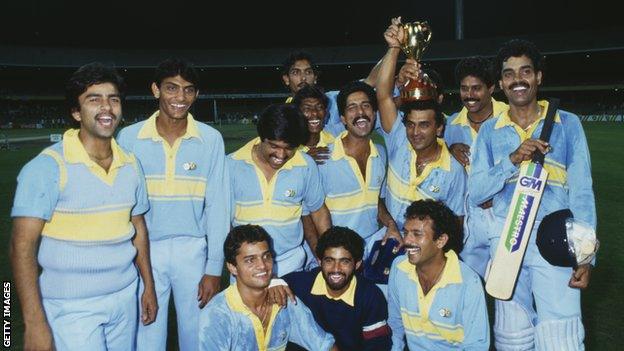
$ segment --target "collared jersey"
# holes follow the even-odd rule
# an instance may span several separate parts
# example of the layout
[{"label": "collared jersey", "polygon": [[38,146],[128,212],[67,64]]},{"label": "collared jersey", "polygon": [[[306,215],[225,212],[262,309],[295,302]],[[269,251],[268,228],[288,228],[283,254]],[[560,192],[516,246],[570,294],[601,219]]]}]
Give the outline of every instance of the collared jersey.
[{"label": "collared jersey", "polygon": [[142,166],[145,174],[151,208],[146,217],[150,240],[160,240],[178,236],[205,237],[208,243],[208,259],[206,265],[206,274],[220,276],[223,264],[223,243],[230,228],[229,221],[230,198],[228,192],[223,190],[229,188],[229,179],[225,165],[225,157],[223,140],[219,132],[204,123],[195,121],[192,115],[188,113],[186,133],[171,145],[160,136],[156,127],[156,120],[160,112],[156,111],[151,117],[146,120],[127,127],[120,131],[118,138],[121,145],[135,154]]},{"label": "collared jersey", "polygon": [[[448,146],[458,143],[462,143],[472,147],[477,135],[477,131],[474,130],[470,124],[468,117],[468,110],[464,106],[460,111],[448,117],[444,135],[444,139]],[[499,116],[501,113],[505,113],[508,109],[508,105],[503,102],[498,101],[493,98],[491,99],[493,106],[492,118]]]},{"label": "collared jersey", "polygon": [[270,313],[267,331],[264,332],[261,321],[243,302],[237,287],[234,283],[224,291],[215,296],[202,311],[200,317],[200,351],[270,351],[285,350],[288,341],[294,342],[310,350],[328,350],[334,345],[334,338],[316,323],[309,309],[298,298],[296,304],[289,303],[288,308],[281,308],[274,304]]},{"label": "collared jersey", "polygon": [[402,351],[405,345],[404,338],[405,336],[409,350],[489,350],[489,325],[484,293],[479,276],[460,260],[452,249],[445,254],[447,260],[440,279],[425,296],[420,285],[415,266],[411,264],[405,255],[394,260],[390,273],[388,287],[388,305],[389,317],[388,322],[392,331],[393,350]]},{"label": "collared jersey", "polygon": [[[276,260],[279,261],[281,256],[292,250],[300,248],[303,241],[303,230],[301,219],[303,208],[312,212],[319,210],[324,202],[324,194],[321,183],[318,168],[312,158],[298,150],[268,181],[260,169],[252,159],[252,150],[255,145],[260,143],[260,138],[255,138],[240,149],[228,156],[227,164],[231,175],[232,221],[233,226],[248,224],[261,225],[272,236]],[[289,272],[277,272],[281,275]]]},{"label": "collared jersey", "polygon": [[434,162],[427,164],[420,175],[417,175],[416,166],[416,153],[407,139],[406,130],[401,119],[398,115],[391,131],[387,133],[381,129],[388,152],[388,166],[385,202],[389,212],[398,225],[399,229],[403,229],[405,209],[414,201],[425,199],[433,199],[444,202],[457,216],[464,216],[464,197],[466,186],[466,176],[463,168],[451,155],[442,139],[436,140],[441,147],[440,157]]},{"label": "collared jersey", "polygon": [[[325,130],[321,130],[319,138],[319,142],[314,146],[319,147],[326,147],[330,144],[334,142],[335,139],[334,136]],[[309,147],[305,145],[301,145],[299,148],[302,152],[307,153],[310,149]]]},{"label": "collared jersey", "polygon": [[136,251],[130,240],[136,234],[130,217],[145,213],[149,208],[143,175],[135,157],[123,151],[112,138],[111,145],[113,160],[108,172],[91,160],[79,138],[79,130],[68,130],[63,137],[63,141],[49,147],[23,167],[18,177],[18,184],[11,216],[40,218],[46,221],[41,232],[42,237],[38,255],[38,262],[43,268],[40,280],[41,295],[46,298],[82,298],[102,295],[121,290],[133,282],[138,275],[133,263]]},{"label": "collared jersey", "polygon": [[[578,116],[564,110],[557,110],[550,139],[550,151],[546,155],[544,165],[549,174],[535,221],[540,221],[545,215],[561,209],[570,208],[575,218],[580,219],[595,227],[596,223],[595,201],[592,184],[590,157],[584,132]],[[512,121],[508,113],[504,113],[496,118],[487,121],[480,129],[476,142],[471,176],[469,180],[469,203],[478,204],[493,197],[493,208],[496,216],[505,218],[512,198],[518,174],[519,167],[512,164],[509,155],[517,149],[524,140],[531,138],[539,138],[548,106],[548,101],[538,101],[542,113],[538,120],[526,131]]]},{"label": "collared jersey", "polygon": [[347,155],[344,149],[343,140],[347,134],[345,130],[330,146],[330,157],[319,168],[323,186],[326,196],[325,202],[330,212],[333,225],[349,227],[365,239],[371,236],[379,229],[378,216],[378,204],[380,192],[386,173],[386,155],[383,147],[370,141],[370,154],[367,160],[365,179],[362,174],[356,160],[352,157]]},{"label": "collared jersey", "polygon": [[387,324],[387,303],[381,290],[371,281],[358,275],[353,277],[346,291],[340,297],[334,297],[329,294],[325,281],[319,267],[311,271],[291,273],[283,277],[297,297],[301,299],[312,312],[316,321],[324,330],[333,334],[336,340],[336,345],[342,350],[375,351],[389,350],[391,346],[390,330]]}]

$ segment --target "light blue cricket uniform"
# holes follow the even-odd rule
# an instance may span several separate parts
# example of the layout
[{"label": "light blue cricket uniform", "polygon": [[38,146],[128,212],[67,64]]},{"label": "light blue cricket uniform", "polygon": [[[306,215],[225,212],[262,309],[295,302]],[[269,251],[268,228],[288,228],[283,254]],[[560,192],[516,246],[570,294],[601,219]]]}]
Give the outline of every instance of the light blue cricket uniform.
[{"label": "light blue cricket uniform", "polygon": [[302,301],[297,298],[296,304],[289,303],[286,309],[273,304],[266,333],[264,332],[261,320],[244,304],[236,285],[234,283],[224,291],[215,296],[203,310],[200,319],[200,350],[205,351],[270,351],[285,350],[289,340],[308,349],[317,351],[330,350],[334,343],[334,338],[331,334],[324,331],[316,322],[311,312]]},{"label": "light blue cricket uniform", "polygon": [[[476,271],[483,278],[490,258],[489,247],[489,230],[494,219],[492,208],[483,209],[478,206],[470,205],[466,204],[466,218],[464,222],[464,247],[460,255],[463,261]],[[473,160],[472,152],[474,152],[474,143],[476,139],[477,133],[471,126],[469,122],[467,109],[464,106],[460,111],[448,117],[444,134],[444,140],[449,147],[454,144],[459,143],[470,146],[471,154],[469,159]],[[493,111],[491,116],[495,117],[502,113],[507,111],[508,105],[492,98]],[[465,167],[468,178],[470,176],[470,164]]]},{"label": "light blue cricket uniform", "polygon": [[247,224],[260,225],[267,231],[273,240],[272,244],[276,255],[275,260],[274,272],[279,276],[302,269],[306,260],[306,255],[303,246],[303,228],[301,220],[302,214],[317,211],[323,206],[325,195],[322,186],[318,167],[312,158],[299,150],[267,181],[265,176],[252,159],[253,146],[260,143],[260,138],[255,138],[240,149],[228,156],[227,165],[231,176],[232,226]]},{"label": "light blue cricket uniform", "polygon": [[[582,349],[584,334],[581,315],[579,290],[567,287],[573,269],[552,266],[542,258],[535,243],[537,229],[544,215],[569,207],[575,217],[595,227],[596,223],[595,201],[593,192],[590,159],[586,139],[579,119],[576,115],[559,109],[556,114],[550,141],[551,151],[546,154],[544,166],[549,175],[513,296],[511,301],[497,301],[497,321],[494,328],[497,348],[503,349],[511,344],[522,344],[531,348],[535,339],[535,348],[550,350],[565,345],[571,349]],[[538,101],[542,112],[539,119],[526,131],[514,123],[506,113],[484,123],[480,130],[477,138],[471,176],[469,182],[469,202],[474,205],[493,197],[493,208],[495,219],[490,236],[490,249],[493,257],[514,191],[519,168],[511,163],[509,156],[527,138],[539,138],[548,105],[547,101]],[[510,321],[518,321],[519,315],[518,311],[525,312],[527,317],[522,326]]]},{"label": "light blue cricket uniform", "polygon": [[326,195],[325,202],[330,212],[333,225],[348,227],[357,232],[368,244],[373,240],[380,240],[375,235],[380,229],[378,218],[378,204],[380,191],[384,182],[386,171],[386,155],[384,147],[370,141],[370,154],[367,160],[365,178],[362,175],[356,160],[350,156],[346,155],[342,140],[348,134],[344,130],[330,147],[330,157],[325,163],[319,166],[323,186]]},{"label": "light blue cricket uniform", "polygon": [[119,134],[118,140],[121,145],[134,153],[141,163],[145,174],[151,209],[145,216],[150,240],[150,253],[159,307],[159,312],[155,322],[147,326],[139,325],[137,347],[141,350],[165,350],[167,334],[168,304],[172,290],[176,309],[179,347],[182,351],[197,350],[199,309],[197,299],[199,283],[204,274],[220,277],[223,267],[223,243],[230,228],[229,219],[230,200],[228,191],[229,179],[225,165],[225,157],[223,140],[219,132],[204,123],[198,122],[188,113],[186,133],[170,145],[159,135],[156,126],[157,111],[148,119],[125,128]]},{"label": "light blue cricket uniform", "polygon": [[145,213],[149,207],[143,175],[134,157],[124,151],[111,139],[113,160],[108,172],[90,159],[78,136],[78,129],[64,132],[63,141],[50,146],[23,167],[18,177],[18,184],[11,216],[39,218],[45,220],[38,253],[38,263],[43,267],[39,282],[44,310],[52,331],[56,350],[134,350],[137,322],[137,270],[134,264],[136,250],[131,241],[135,233],[130,217]]},{"label": "light blue cricket uniform", "polygon": [[484,293],[480,277],[464,263],[460,261],[452,249],[445,253],[447,261],[439,280],[425,296],[420,285],[415,266],[409,262],[407,256],[398,257],[392,264],[388,285],[388,323],[392,331],[392,351],[403,351],[406,339],[408,350],[488,350],[490,341],[488,317]]},{"label": "light blue cricket uniform", "polygon": [[407,139],[406,129],[399,114],[389,134],[381,129],[381,133],[384,137],[388,155],[388,169],[386,180],[385,202],[389,212],[397,224],[400,231],[403,227],[405,210],[412,202],[424,199],[433,199],[443,202],[458,216],[464,216],[464,197],[466,186],[466,176],[463,168],[450,154],[442,138],[437,140],[442,149],[439,159],[426,165],[420,175],[416,175],[416,153]]}]

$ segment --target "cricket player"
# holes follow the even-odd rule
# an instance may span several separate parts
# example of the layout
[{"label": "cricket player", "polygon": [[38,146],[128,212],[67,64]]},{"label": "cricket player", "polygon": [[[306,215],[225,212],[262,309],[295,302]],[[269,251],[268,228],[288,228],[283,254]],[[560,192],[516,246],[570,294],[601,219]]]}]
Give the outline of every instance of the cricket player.
[{"label": "cricket player", "polygon": [[200,350],[205,351],[225,350],[238,351],[284,350],[289,340],[310,350],[337,350],[334,346],[334,338],[316,323],[310,310],[300,301],[285,308],[269,302],[268,289],[272,274],[273,260],[270,243],[271,239],[269,235],[262,227],[255,225],[244,225],[233,228],[226,238],[224,249],[228,271],[236,278],[236,282],[215,297],[202,312],[200,319]]},{"label": "cricket player", "polygon": [[227,175],[223,140],[219,132],[206,124],[196,121],[189,111],[198,96],[199,75],[188,62],[177,59],[164,60],[157,68],[151,88],[159,109],[148,119],[123,129],[118,136],[120,144],[135,153],[142,165],[146,179],[151,210],[146,214],[147,226],[150,232],[151,257],[159,304],[162,312],[153,324],[145,327],[139,326],[137,346],[140,350],[165,350],[167,337],[168,305],[172,292],[176,310],[179,346],[182,351],[198,349],[198,321],[200,309],[219,291],[223,262],[222,244],[229,229],[229,179]]},{"label": "cricket player", "polygon": [[304,123],[304,118],[297,107],[292,104],[276,104],[268,107],[261,115],[257,124],[258,137],[228,156],[227,164],[231,177],[232,225],[254,224],[263,226],[273,240],[275,253],[276,267],[273,272],[279,276],[303,269],[306,258],[303,240],[304,234],[301,216],[309,214],[315,228],[314,235],[305,237],[312,253],[315,249],[317,238],[316,233],[322,233],[331,226],[330,214],[324,203],[325,197],[317,165],[312,158],[298,149],[308,138],[308,131]]},{"label": "cricket player", "polygon": [[[341,120],[346,130],[340,134],[333,144],[329,146],[331,152],[329,161],[319,167],[326,196],[326,204],[332,217],[332,224],[351,228],[364,238],[368,249],[372,246],[372,241],[392,237],[399,241],[402,241],[397,225],[388,212],[384,203],[379,197],[385,179],[387,162],[385,149],[371,140],[371,135],[377,119],[377,100],[375,90],[365,82],[353,81],[344,86],[338,95],[337,100]],[[379,222],[385,228],[381,231]]]},{"label": "cricket player", "polygon": [[[282,65],[282,81],[289,90],[291,96],[285,101],[289,103],[293,102],[293,98],[300,89],[307,85],[316,85],[320,73],[315,62],[309,53],[302,51],[291,52]],[[341,122],[338,107],[336,101],[339,91],[329,91],[325,93],[328,99],[326,110],[326,119],[324,129],[335,137],[345,130],[344,126]],[[373,87],[376,85],[379,67],[379,63],[371,69],[368,76],[361,81]]]},{"label": "cricket player", "polygon": [[[334,226],[322,235],[317,246],[320,267],[308,272],[294,272],[282,277],[295,294],[312,312],[316,321],[325,331],[329,332],[335,337],[337,346],[342,350],[355,350],[370,351],[390,350],[391,344],[390,330],[387,324],[387,302],[381,290],[371,281],[356,273],[362,263],[365,242],[358,233],[348,228]],[[282,294],[277,294],[276,300],[281,299]]]},{"label": "cricket player", "polygon": [[298,90],[291,102],[298,107],[305,118],[305,122],[309,133],[309,139],[299,148],[304,152],[311,156],[318,164],[322,164],[328,159],[329,155],[328,145],[334,141],[334,136],[324,129],[327,113],[327,107],[329,100],[320,87],[313,85],[306,85]]},{"label": "cricket player", "polygon": [[72,119],[80,128],[65,131],[62,141],[47,148],[24,166],[20,173],[12,211],[13,223],[10,251],[11,262],[25,325],[24,346],[25,350],[134,350],[138,317],[137,310],[137,268],[145,286],[139,302],[142,325],[154,322],[158,308],[150,264],[148,237],[143,215],[149,207],[143,174],[134,156],[118,146],[113,137],[121,118],[124,82],[114,69],[98,63],[93,63],[81,67],[73,73],[66,85],[66,97]]},{"label": "cricket player", "polygon": [[522,265],[513,297],[510,301],[496,300],[496,317],[494,326],[495,346],[500,350],[536,349],[541,350],[583,350],[584,329],[581,319],[580,288],[585,288],[590,282],[591,264],[580,265],[576,269],[552,266],[541,256],[535,244],[536,232],[544,215],[569,207],[575,219],[579,219],[595,227],[596,215],[589,154],[586,140],[579,118],[574,114],[561,110],[556,112],[550,142],[546,143],[538,139],[548,107],[547,101],[537,101],[538,88],[543,79],[542,56],[533,43],[522,40],[512,40],[503,45],[496,58],[496,71],[499,75],[499,84],[509,101],[509,111],[484,122],[479,131],[474,149],[469,184],[469,201],[474,207],[492,198],[495,221],[490,232],[490,247],[492,256],[496,249],[513,194],[520,164],[531,160],[533,153],[539,151],[545,154],[544,166],[549,174]]},{"label": "cricket player", "polygon": [[[381,119],[382,132],[388,152],[387,193],[385,199],[388,210],[397,224],[400,231],[403,226],[403,215],[407,207],[414,201],[422,199],[434,199],[442,201],[458,216],[464,216],[464,198],[466,182],[464,169],[450,154],[443,140],[438,138],[444,126],[444,118],[436,101],[430,100],[409,101],[401,104],[401,118],[392,99],[393,79],[401,44],[404,39],[404,32],[399,29],[400,21],[394,18],[392,23],[384,34],[388,48],[387,52],[382,61],[378,79],[377,94]],[[418,79],[418,77],[411,75],[409,79]]]},{"label": "cricket player", "polygon": [[[485,121],[506,111],[508,107],[505,103],[497,101],[490,96],[494,90],[494,80],[490,61],[483,57],[476,56],[463,59],[458,63],[455,69],[455,79],[459,85],[460,97],[463,107],[460,111],[450,116],[447,121],[444,138],[451,154],[464,166],[469,178],[470,168],[471,150],[480,127]],[[490,226],[493,221],[492,201],[490,200],[476,206],[466,205],[466,220],[464,224],[465,244],[461,254],[463,261],[483,277],[490,257],[488,241]]]},{"label": "cricket player", "polygon": [[406,343],[409,350],[488,350],[490,341],[488,317],[483,289],[480,277],[464,263],[458,259],[457,253],[461,251],[463,241],[462,228],[456,215],[440,201],[420,200],[411,204],[406,210],[403,230],[406,255],[394,260],[389,277],[388,290],[388,322],[392,331],[392,350],[403,351]]}]

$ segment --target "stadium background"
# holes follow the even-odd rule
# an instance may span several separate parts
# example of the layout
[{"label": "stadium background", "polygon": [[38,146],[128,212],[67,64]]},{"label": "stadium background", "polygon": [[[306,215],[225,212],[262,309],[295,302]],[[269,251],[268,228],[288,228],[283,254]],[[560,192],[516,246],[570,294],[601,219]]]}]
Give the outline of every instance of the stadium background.
[{"label": "stadium background", "polygon": [[[443,77],[446,93],[443,109],[448,114],[461,108],[453,75],[454,65],[463,57],[479,54],[492,57],[501,43],[515,36],[533,40],[543,52],[547,65],[540,95],[561,97],[563,108],[582,116],[592,155],[592,167],[598,212],[598,233],[602,246],[590,286],[582,295],[587,349],[592,350],[616,349],[624,328],[621,322],[624,310],[623,244],[618,240],[623,224],[622,185],[624,145],[624,27],[612,1],[542,1],[504,2],[492,0],[476,1],[441,1],[434,4],[421,1],[345,2],[273,2],[265,4],[226,3],[221,4],[180,1],[158,5],[148,2],[109,1],[102,4],[68,1],[25,0],[2,4],[0,12],[0,233],[3,244],[0,250],[0,271],[3,281],[11,281],[7,252],[10,233],[10,210],[15,188],[15,177],[23,165],[49,143],[49,134],[63,132],[67,115],[63,99],[63,83],[78,66],[96,60],[115,65],[126,79],[129,89],[123,112],[127,124],[144,119],[156,109],[156,103],[148,92],[154,66],[165,57],[183,57],[195,63],[201,74],[200,97],[191,111],[200,120],[212,123],[223,133],[228,153],[256,134],[252,124],[244,124],[270,103],[283,101],[288,93],[281,83],[279,68],[282,61],[292,49],[308,49],[318,61],[320,71],[319,84],[327,90],[337,89],[349,80],[364,77],[385,52],[382,34],[392,16],[402,15],[405,21],[428,19],[434,32],[432,44],[423,57],[425,65],[436,69]],[[11,349],[21,349],[23,325],[14,288],[11,297]],[[169,349],[176,350],[176,335],[170,332]]]}]

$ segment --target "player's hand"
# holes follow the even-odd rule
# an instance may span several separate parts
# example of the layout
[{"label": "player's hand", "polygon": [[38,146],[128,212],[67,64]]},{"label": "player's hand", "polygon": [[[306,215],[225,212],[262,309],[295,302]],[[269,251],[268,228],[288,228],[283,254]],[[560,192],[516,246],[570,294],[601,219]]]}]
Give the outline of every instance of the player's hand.
[{"label": "player's hand", "polygon": [[329,159],[329,149],[330,148],[321,146],[319,147],[310,147],[307,153],[310,156],[314,159],[317,164],[324,164],[327,159]]},{"label": "player's hand", "polygon": [[141,321],[144,325],[148,325],[155,321],[157,315],[158,309],[158,304],[156,294],[153,286],[150,288],[145,288],[145,289],[141,297]]},{"label": "player's hand", "polygon": [[391,18],[391,23],[384,33],[384,38],[389,47],[400,47],[405,39],[405,34],[401,25],[401,17]]},{"label": "player's hand", "polygon": [[549,151],[549,145],[548,143],[538,139],[527,139],[513,152],[509,156],[511,161],[514,165],[518,165],[524,161],[531,160],[535,151],[539,151],[545,154]]},{"label": "player's hand", "polygon": [[291,289],[286,285],[276,285],[268,289],[268,294],[269,302],[279,305],[281,307],[286,307],[289,299],[292,303],[296,304],[295,296]]},{"label": "player's hand", "polygon": [[388,227],[386,232],[382,240],[382,245],[385,245],[387,240],[391,238],[397,241],[400,244],[396,247],[399,248],[403,245],[403,239],[398,229],[395,224]]},{"label": "player's hand", "polygon": [[48,351],[55,350],[51,330],[47,322],[43,321],[31,325],[27,324],[24,331],[24,351]]},{"label": "player's hand", "polygon": [[419,63],[414,59],[408,58],[405,63],[400,69],[396,79],[395,84],[400,87],[405,85],[408,81],[413,80],[418,80],[420,76],[420,71],[421,67]]},{"label": "player's hand", "polygon": [[569,287],[573,288],[584,289],[589,285],[591,274],[591,264],[584,264],[577,267],[577,269],[573,273],[571,278],[569,282]]},{"label": "player's hand", "polygon": [[204,275],[199,283],[197,300],[200,301],[199,306],[201,309],[208,303],[213,296],[219,292],[220,287],[220,283],[221,277],[218,276]]},{"label": "player's hand", "polygon": [[470,159],[469,161],[470,153],[470,146],[462,143],[456,143],[449,146],[449,150],[456,160],[465,167],[470,164]]}]

